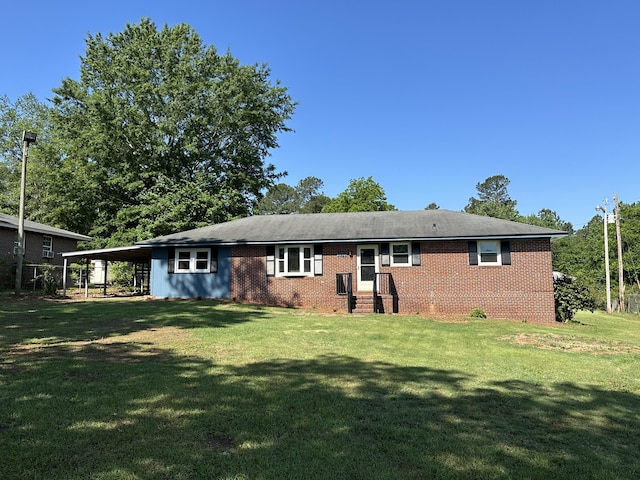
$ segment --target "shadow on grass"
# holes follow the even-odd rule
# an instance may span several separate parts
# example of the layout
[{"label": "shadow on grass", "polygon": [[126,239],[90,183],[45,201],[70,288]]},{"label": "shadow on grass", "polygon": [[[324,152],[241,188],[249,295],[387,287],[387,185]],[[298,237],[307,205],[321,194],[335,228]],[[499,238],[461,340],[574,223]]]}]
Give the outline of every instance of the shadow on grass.
[{"label": "shadow on grass", "polygon": [[365,361],[345,356],[322,356],[309,360],[283,359],[230,367],[137,344],[112,343],[73,347],[62,345],[5,356],[2,366],[2,388],[0,392],[0,470],[2,478],[195,479],[290,479],[565,478],[633,478],[640,469],[636,446],[640,443],[639,396],[631,393],[606,391],[569,384],[543,386],[521,381],[494,382],[477,389],[473,378],[461,372]]},{"label": "shadow on grass", "polygon": [[151,328],[170,326],[186,329],[208,327],[220,328],[261,318],[264,314],[257,307],[248,312],[246,308],[233,309],[215,308],[225,303],[209,300],[110,300],[65,302],[27,299],[23,301],[18,300],[8,301],[0,306],[0,348],[13,344],[18,345],[35,338],[47,339],[51,342],[81,341],[119,336]]}]

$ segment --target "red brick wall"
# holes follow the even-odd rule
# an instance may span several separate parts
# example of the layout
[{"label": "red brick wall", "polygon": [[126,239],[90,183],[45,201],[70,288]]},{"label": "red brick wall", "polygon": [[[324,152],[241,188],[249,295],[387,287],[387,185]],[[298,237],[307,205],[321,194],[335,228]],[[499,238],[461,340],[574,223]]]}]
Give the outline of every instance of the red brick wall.
[{"label": "red brick wall", "polygon": [[[347,311],[346,297],[336,295],[336,281],[335,274],[339,272],[355,272],[356,266],[355,246],[350,246],[331,244],[325,244],[323,248],[323,268],[324,274],[311,277],[266,277],[266,246],[251,246],[231,247],[231,298],[244,302],[249,302],[272,305],[289,306],[312,308],[324,311],[342,310]],[[354,252],[351,258],[344,253],[350,250]]]},{"label": "red brick wall", "polygon": [[[485,311],[488,317],[543,322],[555,322],[550,239],[510,240],[512,265],[496,266],[469,266],[467,241],[433,241],[421,243],[421,266],[381,267],[381,272],[391,274],[397,293],[397,313],[420,314],[436,317],[468,315],[473,308],[478,307]],[[324,244],[323,249],[323,276],[288,278],[266,277],[266,248],[262,246],[244,246],[232,248],[231,269],[231,297],[239,301],[317,309],[321,311],[347,311],[346,298],[335,294],[335,274],[339,272],[353,272],[355,291],[356,263],[356,244]],[[391,300],[386,299],[385,312],[393,311]]]},{"label": "red brick wall", "polygon": [[550,244],[549,239],[533,239],[529,240],[510,240],[512,265],[494,266],[469,265],[467,241],[445,241],[423,242],[421,246],[421,267],[382,267],[382,272],[390,272],[398,293],[398,311],[405,313],[418,313],[436,316],[451,316],[468,315],[473,308],[478,307],[485,311],[488,317],[513,319],[542,322],[555,322]]}]

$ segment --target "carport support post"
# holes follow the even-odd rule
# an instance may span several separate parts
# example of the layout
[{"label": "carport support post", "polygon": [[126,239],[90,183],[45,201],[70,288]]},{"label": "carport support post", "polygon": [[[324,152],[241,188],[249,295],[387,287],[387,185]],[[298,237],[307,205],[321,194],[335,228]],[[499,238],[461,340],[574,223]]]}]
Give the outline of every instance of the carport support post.
[{"label": "carport support post", "polygon": [[68,260],[69,259],[65,258],[63,260],[63,277],[62,281],[63,285],[63,298],[67,297],[66,296],[67,275],[67,270]]},{"label": "carport support post", "polygon": [[88,288],[89,268],[89,260],[87,257],[87,260],[85,272],[85,298],[88,298]]},{"label": "carport support post", "polygon": [[106,296],[107,294],[107,288],[108,268],[108,262],[105,258],[104,263],[104,279],[103,292],[103,296]]}]

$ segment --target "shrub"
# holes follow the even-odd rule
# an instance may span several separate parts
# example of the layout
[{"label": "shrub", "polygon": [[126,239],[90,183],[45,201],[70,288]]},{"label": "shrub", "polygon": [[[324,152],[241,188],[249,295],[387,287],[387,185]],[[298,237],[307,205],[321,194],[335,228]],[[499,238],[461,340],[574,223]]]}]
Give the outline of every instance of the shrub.
[{"label": "shrub", "polygon": [[594,297],[586,286],[580,280],[561,273],[554,273],[554,292],[556,321],[565,323],[571,321],[578,310],[588,310],[593,312],[596,306]]},{"label": "shrub", "polygon": [[40,267],[42,272],[37,278],[37,280],[42,280],[44,294],[48,296],[53,296],[57,295],[58,285],[54,275],[55,267],[51,265],[44,265]]},{"label": "shrub", "polygon": [[476,307],[472,309],[470,313],[470,316],[474,318],[487,318],[485,311],[477,307]]},{"label": "shrub", "polygon": [[133,287],[134,266],[130,263],[124,262],[115,262],[109,266],[110,272],[111,272],[109,276],[113,284],[118,287],[123,288],[129,288]]}]

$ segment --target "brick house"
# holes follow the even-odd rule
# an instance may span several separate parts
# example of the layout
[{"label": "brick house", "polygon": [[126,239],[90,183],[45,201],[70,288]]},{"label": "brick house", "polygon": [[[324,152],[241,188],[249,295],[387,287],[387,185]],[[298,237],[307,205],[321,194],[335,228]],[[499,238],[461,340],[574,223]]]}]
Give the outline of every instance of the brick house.
[{"label": "brick house", "polygon": [[416,313],[437,317],[468,315],[473,308],[482,308],[489,317],[544,322],[555,322],[550,239],[566,235],[560,231],[487,217],[443,210],[405,211],[255,216],[165,236],[138,243],[138,247],[151,250],[151,295],[161,298],[222,298],[251,303],[309,308],[325,311]]},{"label": "brick house", "polygon": [[[91,237],[31,221],[25,219],[24,223],[25,237],[25,244],[24,265],[52,265],[61,270],[64,263],[59,253],[77,250],[78,241],[91,241]],[[18,232],[19,218],[15,217],[0,212],[0,278],[5,286],[10,287],[14,285],[10,277],[14,278],[16,261],[15,256]],[[25,280],[31,279],[32,275],[22,275]]]}]

